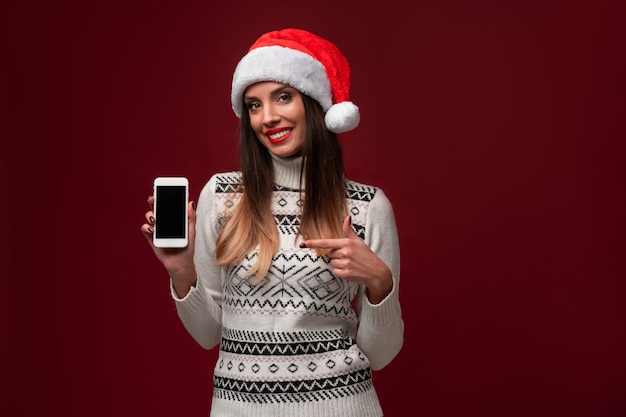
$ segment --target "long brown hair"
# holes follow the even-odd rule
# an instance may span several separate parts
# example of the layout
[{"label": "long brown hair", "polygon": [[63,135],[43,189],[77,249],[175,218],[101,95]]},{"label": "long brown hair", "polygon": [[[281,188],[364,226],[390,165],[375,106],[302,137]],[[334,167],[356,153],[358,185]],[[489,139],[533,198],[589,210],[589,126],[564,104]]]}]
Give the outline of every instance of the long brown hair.
[{"label": "long brown hair", "polygon": [[[248,273],[258,281],[268,273],[273,258],[279,247],[279,235],[271,210],[271,198],[274,181],[274,171],[271,157],[269,152],[258,139],[251,126],[248,111],[244,105],[241,114],[239,142],[240,168],[242,175],[241,198],[230,213],[225,213],[225,221],[218,237],[216,245],[216,257],[218,266],[228,266],[238,264],[253,248],[258,248],[258,257],[253,267]],[[342,151],[337,135],[326,129],[323,110],[317,102],[305,94],[301,94],[304,105],[306,122],[304,146],[302,151],[303,163],[301,170],[301,190],[304,185],[304,200],[299,233],[304,239],[319,238],[343,238],[342,221],[346,214],[345,191],[345,178]],[[302,183],[302,173],[304,173],[304,184]]]}]

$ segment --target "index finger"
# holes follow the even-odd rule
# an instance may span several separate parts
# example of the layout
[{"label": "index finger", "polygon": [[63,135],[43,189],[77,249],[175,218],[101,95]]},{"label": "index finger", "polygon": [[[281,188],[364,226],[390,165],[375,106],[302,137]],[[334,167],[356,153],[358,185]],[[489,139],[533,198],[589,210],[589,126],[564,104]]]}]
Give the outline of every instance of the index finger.
[{"label": "index finger", "polygon": [[342,239],[313,239],[309,240],[305,240],[300,243],[300,248],[323,249],[339,249],[343,247],[343,244],[341,243]]}]

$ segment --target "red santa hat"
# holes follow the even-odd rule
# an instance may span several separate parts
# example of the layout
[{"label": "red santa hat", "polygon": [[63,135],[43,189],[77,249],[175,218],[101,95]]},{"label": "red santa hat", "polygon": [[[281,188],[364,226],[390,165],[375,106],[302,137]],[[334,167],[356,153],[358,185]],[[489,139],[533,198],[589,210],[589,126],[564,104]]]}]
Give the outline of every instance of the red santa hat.
[{"label": "red santa hat", "polygon": [[316,100],[324,110],[326,127],[335,134],[349,131],[357,127],[360,120],[359,108],[349,100],[350,78],[350,69],[348,61],[335,44],[308,31],[291,28],[282,30],[269,32],[258,38],[238,64],[233,75],[231,95],[232,107],[237,117],[241,118],[243,95],[247,87],[260,81],[273,81],[287,84]]}]

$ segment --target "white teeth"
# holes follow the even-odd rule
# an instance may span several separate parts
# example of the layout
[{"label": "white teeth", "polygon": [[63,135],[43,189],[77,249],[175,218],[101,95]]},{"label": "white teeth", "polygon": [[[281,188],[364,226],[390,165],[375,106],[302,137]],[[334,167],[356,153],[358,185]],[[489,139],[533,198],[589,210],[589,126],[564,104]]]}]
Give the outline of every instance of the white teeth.
[{"label": "white teeth", "polygon": [[270,139],[275,140],[280,138],[286,135],[291,131],[289,130],[284,130],[277,133],[269,135],[268,136]]}]

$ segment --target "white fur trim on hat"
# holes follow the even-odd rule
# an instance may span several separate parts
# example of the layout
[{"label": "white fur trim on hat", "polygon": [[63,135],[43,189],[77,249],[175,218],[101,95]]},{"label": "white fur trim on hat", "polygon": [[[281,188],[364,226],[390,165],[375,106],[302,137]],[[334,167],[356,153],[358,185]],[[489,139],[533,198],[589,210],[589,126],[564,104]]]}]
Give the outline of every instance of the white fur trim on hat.
[{"label": "white fur trim on hat", "polygon": [[243,95],[248,86],[263,81],[273,81],[287,84],[318,101],[325,112],[332,106],[332,96],[331,87],[324,66],[318,61],[309,55],[300,51],[280,46],[266,46],[254,49],[244,56],[236,67],[233,77],[231,95],[232,108],[239,119],[241,115]]}]

